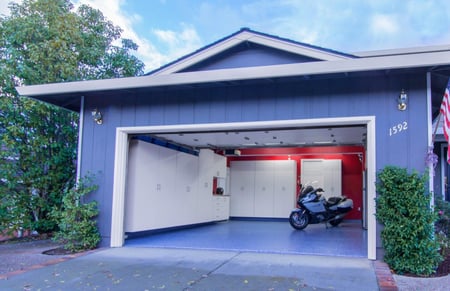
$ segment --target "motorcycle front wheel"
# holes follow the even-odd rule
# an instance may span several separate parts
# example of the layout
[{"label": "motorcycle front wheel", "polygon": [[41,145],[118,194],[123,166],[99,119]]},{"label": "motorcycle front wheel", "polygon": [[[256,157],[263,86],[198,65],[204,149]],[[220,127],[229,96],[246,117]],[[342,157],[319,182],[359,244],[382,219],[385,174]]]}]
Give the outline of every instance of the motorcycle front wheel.
[{"label": "motorcycle front wheel", "polygon": [[309,223],[309,216],[306,212],[302,211],[303,212],[297,211],[293,212],[290,213],[289,220],[290,224],[294,229],[301,230],[305,228]]}]

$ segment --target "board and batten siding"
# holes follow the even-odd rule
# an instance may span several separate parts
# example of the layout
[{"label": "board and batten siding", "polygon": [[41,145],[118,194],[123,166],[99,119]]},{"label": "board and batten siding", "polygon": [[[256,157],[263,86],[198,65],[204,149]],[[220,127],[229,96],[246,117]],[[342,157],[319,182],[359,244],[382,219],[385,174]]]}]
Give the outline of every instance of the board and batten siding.
[{"label": "board and batten siding", "polygon": [[[421,171],[425,168],[424,160],[427,148],[428,138],[426,84],[426,74],[401,74],[399,72],[385,73],[373,73],[362,76],[343,76],[328,79],[280,80],[255,81],[255,84],[214,85],[164,89],[156,88],[139,93],[123,91],[115,92],[110,95],[91,93],[85,95],[85,113],[81,172],[85,174],[89,172],[96,175],[95,182],[100,186],[92,198],[98,201],[101,206],[98,222],[105,246],[109,244],[114,170],[115,135],[117,127],[211,123],[221,123],[251,121],[285,120],[339,117],[376,116],[376,169],[392,164]],[[396,99],[403,88],[408,94],[408,107],[406,111],[398,111]],[[94,124],[90,113],[95,107],[103,113],[104,121],[102,125]],[[393,131],[400,126],[402,130]]]}]

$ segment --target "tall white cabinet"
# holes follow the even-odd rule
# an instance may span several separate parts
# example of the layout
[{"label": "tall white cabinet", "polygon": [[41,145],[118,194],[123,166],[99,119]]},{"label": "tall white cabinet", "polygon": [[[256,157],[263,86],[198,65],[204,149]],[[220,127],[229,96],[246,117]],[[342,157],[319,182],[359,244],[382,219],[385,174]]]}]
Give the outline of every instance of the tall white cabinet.
[{"label": "tall white cabinet", "polygon": [[[219,178],[225,180],[227,171],[226,168],[226,157],[215,154],[212,150],[205,149],[200,151],[199,158],[199,168],[198,175],[199,179],[198,198],[196,201],[197,205],[196,215],[199,222],[205,222],[215,220],[216,216],[216,208],[217,210],[216,201],[213,195],[213,177]],[[193,168],[189,171],[193,172]]]},{"label": "tall white cabinet", "polygon": [[195,156],[138,140],[131,140],[129,149],[127,186],[125,197],[125,232],[135,232],[193,224],[226,219],[228,218],[229,201],[226,196],[222,199],[216,199],[212,194],[213,177],[220,175],[226,179],[226,158],[216,154],[210,150],[201,150],[199,156]]},{"label": "tall white cabinet", "polygon": [[342,164],[341,160],[337,159],[332,159],[328,160],[322,159],[302,159],[301,162],[301,183],[305,185],[313,183],[312,186],[315,187],[321,187],[324,191],[324,196],[328,198],[334,196],[342,196]]},{"label": "tall white cabinet", "polygon": [[230,216],[241,217],[285,218],[289,216],[290,211],[295,207],[296,187],[296,162],[291,160],[283,161],[232,161],[230,167]]}]

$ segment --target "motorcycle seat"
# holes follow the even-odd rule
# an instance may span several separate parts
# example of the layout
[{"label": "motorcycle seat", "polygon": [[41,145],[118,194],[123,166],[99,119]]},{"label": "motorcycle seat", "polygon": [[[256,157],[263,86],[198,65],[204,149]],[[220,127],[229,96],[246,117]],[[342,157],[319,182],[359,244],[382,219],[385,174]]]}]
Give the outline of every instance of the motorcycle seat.
[{"label": "motorcycle seat", "polygon": [[326,201],[327,205],[328,206],[332,206],[337,204],[343,200],[343,198],[341,197],[331,197]]}]

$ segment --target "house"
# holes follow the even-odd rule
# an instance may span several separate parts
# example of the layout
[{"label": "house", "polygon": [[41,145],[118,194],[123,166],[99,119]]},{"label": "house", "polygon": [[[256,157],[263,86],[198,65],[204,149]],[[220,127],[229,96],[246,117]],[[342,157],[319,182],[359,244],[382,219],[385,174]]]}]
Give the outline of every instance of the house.
[{"label": "house", "polygon": [[[230,217],[263,218],[287,217],[294,206],[297,184],[318,180],[331,195],[345,194],[355,200],[355,208],[348,218],[360,220],[367,231],[367,253],[369,259],[375,259],[381,244],[374,213],[376,171],[387,165],[395,165],[423,172],[429,165],[424,162],[428,149],[433,143],[432,120],[436,118],[450,71],[450,46],[442,46],[348,54],[293,41],[244,28],[233,34],[146,75],[138,77],[17,87],[20,94],[80,112],[79,175],[97,173],[98,190],[93,194],[100,207],[98,222],[104,246],[121,247],[127,234],[220,220]],[[430,189],[441,184],[441,177],[430,175]],[[211,195],[220,187],[230,196]]]}]

